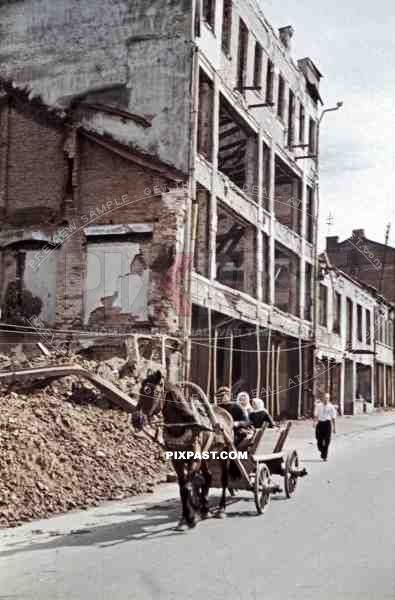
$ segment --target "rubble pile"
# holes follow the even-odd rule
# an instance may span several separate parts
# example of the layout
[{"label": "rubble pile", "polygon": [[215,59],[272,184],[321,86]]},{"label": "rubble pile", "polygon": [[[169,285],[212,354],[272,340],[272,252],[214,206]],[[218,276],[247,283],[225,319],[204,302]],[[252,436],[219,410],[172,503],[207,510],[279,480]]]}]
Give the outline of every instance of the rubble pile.
[{"label": "rubble pile", "polygon": [[[25,521],[96,504],[104,500],[119,499],[127,496],[151,491],[156,483],[166,480],[167,469],[160,449],[143,436],[135,434],[130,423],[130,415],[112,406],[101,392],[88,382],[70,376],[51,382],[32,382],[0,386],[0,527],[15,526]],[[138,375],[134,365],[117,358],[98,363],[77,357],[58,357],[29,361],[29,365],[19,364],[17,368],[52,364],[71,364],[75,362],[111,381],[131,395],[137,391]],[[7,356],[0,355],[0,370],[9,369]]]}]

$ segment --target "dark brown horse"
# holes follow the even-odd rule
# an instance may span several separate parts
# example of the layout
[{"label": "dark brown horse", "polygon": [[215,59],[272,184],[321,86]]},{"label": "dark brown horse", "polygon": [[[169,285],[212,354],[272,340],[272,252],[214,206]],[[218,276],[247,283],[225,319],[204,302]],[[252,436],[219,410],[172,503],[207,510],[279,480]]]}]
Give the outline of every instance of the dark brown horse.
[{"label": "dark brown horse", "polygon": [[[180,387],[164,382],[161,372],[148,373],[141,386],[138,405],[132,416],[133,426],[141,431],[147,423],[151,424],[161,414],[163,418],[163,436],[167,450],[181,452],[184,456],[172,458],[172,463],[177,474],[182,505],[182,516],[177,529],[193,528],[196,524],[196,510],[199,510],[202,518],[206,518],[209,514],[208,497],[211,481],[211,474],[208,467],[208,461],[199,457],[205,452],[228,450],[228,445],[225,439],[233,441],[233,419],[224,409],[212,406],[212,421],[216,421],[217,425],[202,426],[191,403],[187,401]],[[225,516],[226,504],[226,492],[228,485],[228,459],[221,459],[221,474],[222,496],[216,516],[220,517]],[[188,452],[193,454],[192,458],[187,457]]]}]

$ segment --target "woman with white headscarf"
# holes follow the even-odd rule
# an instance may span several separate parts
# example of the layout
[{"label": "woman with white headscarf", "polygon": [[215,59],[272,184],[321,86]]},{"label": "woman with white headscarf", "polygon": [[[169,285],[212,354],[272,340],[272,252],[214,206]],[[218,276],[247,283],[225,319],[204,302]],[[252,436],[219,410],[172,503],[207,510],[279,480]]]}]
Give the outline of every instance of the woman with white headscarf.
[{"label": "woman with white headscarf", "polygon": [[253,398],[252,403],[252,409],[249,415],[249,419],[252,424],[257,428],[261,428],[265,422],[268,423],[270,428],[274,428],[275,424],[271,416],[265,407],[264,401],[259,398]]},{"label": "woman with white headscarf", "polygon": [[237,404],[240,408],[243,414],[243,418],[242,421],[246,423],[250,422],[249,416],[252,410],[252,407],[250,401],[250,397],[248,393],[246,392],[241,392],[237,395],[236,402]]}]

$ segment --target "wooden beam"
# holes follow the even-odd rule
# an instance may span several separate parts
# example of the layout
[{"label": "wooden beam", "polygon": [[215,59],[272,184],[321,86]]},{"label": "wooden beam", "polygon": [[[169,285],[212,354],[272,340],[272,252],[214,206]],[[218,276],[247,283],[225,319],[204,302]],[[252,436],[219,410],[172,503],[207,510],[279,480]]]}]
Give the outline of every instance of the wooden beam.
[{"label": "wooden beam", "polygon": [[16,370],[3,372],[0,372],[0,383],[10,383],[34,380],[57,379],[71,375],[87,379],[99,389],[104,392],[113,403],[127,411],[132,412],[137,405],[137,403],[115,385],[77,365],[68,365],[70,366],[52,367],[46,367]]}]

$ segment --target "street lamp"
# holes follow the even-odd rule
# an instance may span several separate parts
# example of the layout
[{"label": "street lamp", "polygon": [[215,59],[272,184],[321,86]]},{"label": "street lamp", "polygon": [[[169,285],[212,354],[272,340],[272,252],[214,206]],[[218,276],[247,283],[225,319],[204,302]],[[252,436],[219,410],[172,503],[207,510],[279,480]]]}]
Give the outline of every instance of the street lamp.
[{"label": "street lamp", "polygon": [[315,366],[317,354],[317,340],[319,309],[319,276],[318,253],[318,221],[320,206],[320,129],[324,116],[329,112],[334,112],[339,110],[343,105],[343,101],[338,101],[334,107],[327,108],[322,111],[317,123],[316,140],[316,204],[314,214],[315,226],[313,254],[314,265],[313,274],[314,295],[313,314],[313,359],[312,372],[313,408],[313,412],[317,388],[315,374]]}]

